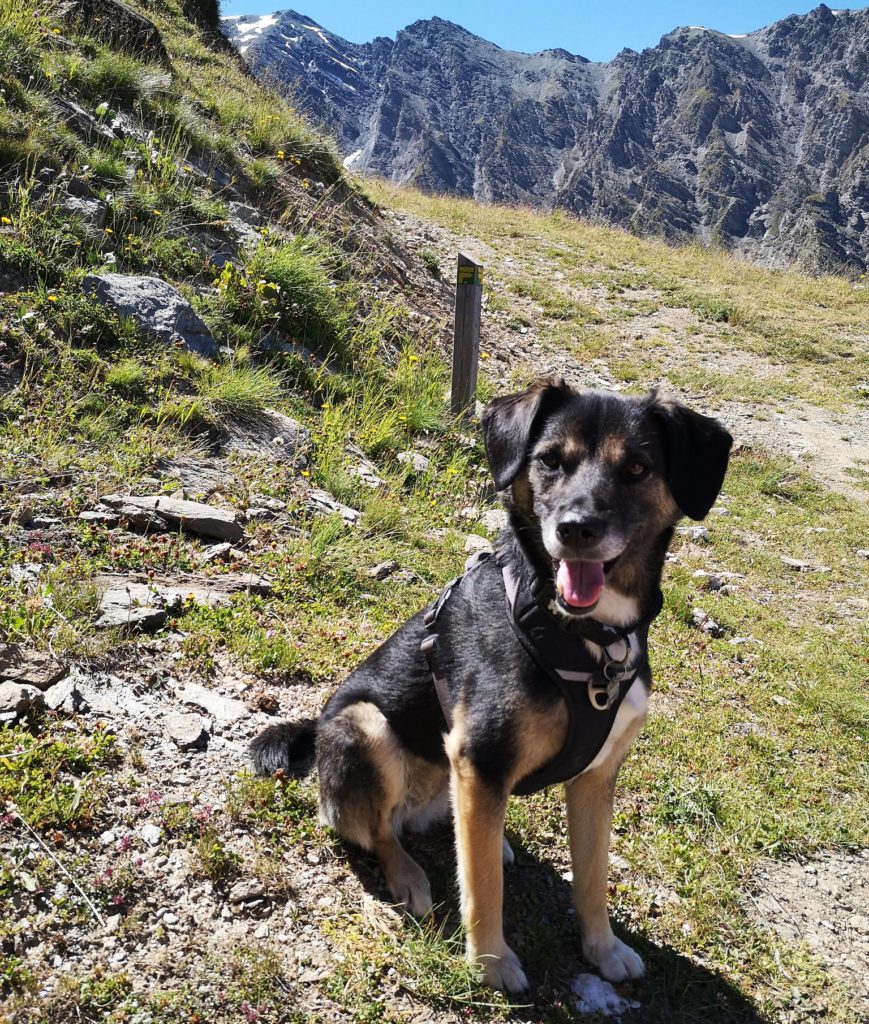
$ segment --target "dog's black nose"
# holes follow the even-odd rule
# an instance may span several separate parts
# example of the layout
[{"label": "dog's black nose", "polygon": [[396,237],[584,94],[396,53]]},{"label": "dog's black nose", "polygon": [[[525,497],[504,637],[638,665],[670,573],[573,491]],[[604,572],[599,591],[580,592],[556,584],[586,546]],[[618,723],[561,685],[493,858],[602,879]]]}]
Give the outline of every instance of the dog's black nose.
[{"label": "dog's black nose", "polygon": [[602,519],[591,516],[584,516],[580,518],[566,520],[559,523],[556,528],[557,537],[561,543],[570,546],[584,546],[598,541],[603,537],[605,530],[605,524]]}]

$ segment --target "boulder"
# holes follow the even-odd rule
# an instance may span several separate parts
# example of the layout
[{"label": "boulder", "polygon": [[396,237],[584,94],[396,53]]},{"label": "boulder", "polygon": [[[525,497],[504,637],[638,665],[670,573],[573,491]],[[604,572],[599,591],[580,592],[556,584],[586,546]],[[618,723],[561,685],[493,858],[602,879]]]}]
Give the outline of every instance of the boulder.
[{"label": "boulder", "polygon": [[242,701],[224,696],[194,682],[189,682],[177,694],[178,699],[185,704],[192,704],[202,708],[221,726],[231,725],[249,714],[247,707]]},{"label": "boulder", "polygon": [[96,199],[69,195],[63,199],[63,209],[70,215],[80,217],[92,232],[102,232],[106,226],[108,209],[108,205],[103,201]]},{"label": "boulder", "polygon": [[25,684],[13,682],[2,682],[0,686],[0,721],[7,721],[12,720],[24,714],[33,706],[41,706],[44,701],[42,693],[35,687]]},{"label": "boulder", "polygon": [[134,276],[112,273],[86,276],[82,283],[82,290],[119,314],[135,321],[145,333],[169,345],[178,343],[202,356],[213,358],[218,354],[219,346],[204,322],[175,287],[156,277]]},{"label": "boulder", "polygon": [[66,125],[73,131],[87,140],[92,141],[100,140],[104,142],[113,143],[117,141],[113,133],[77,103],[58,96],[53,96],[51,102]]},{"label": "boulder", "polygon": [[217,508],[201,503],[161,496],[132,496],[108,495],[101,498],[101,503],[114,510],[130,509],[158,515],[172,527],[180,527],[188,531],[220,540],[235,542],[242,538],[243,532],[237,512]]},{"label": "boulder", "polygon": [[186,574],[170,579],[148,579],[143,576],[102,575],[95,578],[96,585],[103,590],[100,606],[101,615],[96,624],[99,629],[113,626],[128,626],[140,629],[159,628],[170,614],[179,614],[186,602],[213,607],[229,605],[233,594],[242,593],[268,594],[271,590],[271,583],[263,577],[249,573],[229,573],[210,577]]},{"label": "boulder", "polygon": [[15,646],[11,646],[0,652],[0,680],[25,684],[43,691],[50,687],[64,676],[67,670],[66,665],[56,661],[48,653],[33,651],[23,651]]},{"label": "boulder", "polygon": [[88,31],[120,49],[147,60],[157,61],[168,66],[170,61],[158,29],[150,20],[118,0],[75,0],[66,7],[67,18],[80,24]]},{"label": "boulder", "polygon": [[416,474],[421,474],[427,471],[430,465],[430,460],[425,456],[418,452],[410,451],[405,451],[398,454],[397,458],[400,463],[408,467]]},{"label": "boulder", "polygon": [[174,711],[168,713],[164,716],[163,723],[165,735],[182,750],[202,749],[207,745],[209,730],[209,723],[198,714],[188,714]]},{"label": "boulder", "polygon": [[44,692],[44,700],[46,708],[53,711],[75,712],[87,707],[87,702],[78,687],[74,676],[70,676],[52,686]]},{"label": "boulder", "polygon": [[135,631],[150,632],[160,628],[166,621],[168,614],[165,609],[152,606],[124,606],[120,604],[111,604],[103,607],[101,615],[94,624],[95,628],[100,629],[120,628]]},{"label": "boulder", "polygon": [[475,554],[482,551],[490,552],[493,550],[492,543],[486,538],[476,534],[468,534],[465,539],[464,550],[465,554]]},{"label": "boulder", "polygon": [[307,503],[313,511],[324,514],[339,514],[349,525],[355,525],[361,517],[361,512],[339,502],[328,492],[319,488],[311,488],[306,496]]},{"label": "boulder", "polygon": [[305,467],[313,452],[313,443],[309,431],[298,421],[273,409],[265,409],[256,416],[227,426],[227,431],[221,443],[224,450],[250,455],[258,455],[275,462],[289,463],[299,470]]}]

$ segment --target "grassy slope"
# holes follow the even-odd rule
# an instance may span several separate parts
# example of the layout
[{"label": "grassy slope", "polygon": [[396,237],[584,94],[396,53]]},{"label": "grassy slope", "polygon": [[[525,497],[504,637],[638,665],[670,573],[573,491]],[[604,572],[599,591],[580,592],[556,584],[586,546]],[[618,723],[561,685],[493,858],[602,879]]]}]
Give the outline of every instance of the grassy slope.
[{"label": "grassy slope", "polygon": [[[303,419],[317,441],[310,477],[365,513],[361,530],[308,516],[293,471],[237,458],[228,502],[244,508],[253,492],[287,501],[299,533],[290,536],[267,523],[251,527],[247,567],[276,579],[274,599],[242,598],[227,612],[190,610],[179,619],[186,638],[179,670],[207,677],[219,655],[228,655],[268,683],[307,682],[326,688],[454,573],[463,558],[458,509],[483,497],[482,451],[443,417],[446,369],[434,354],[434,328],[418,328],[406,309],[422,297],[372,289],[371,253],[354,243],[349,207],[359,202],[328,151],[293,112],[205,44],[172,1],[149,7],[173,59],[171,79],[13,0],[0,0],[0,172],[12,187],[0,204],[0,264],[8,292],[0,298],[7,385],[0,394],[0,502],[13,518],[0,535],[2,565],[42,561],[42,589],[34,594],[0,574],[0,639],[111,665],[133,641],[95,636],[93,573],[108,568],[193,568],[199,544],[183,537],[119,538],[73,518],[100,493],[141,486],[159,455],[203,451],[225,420],[272,404]],[[807,1019],[854,1020],[855,1011],[810,956],[759,931],[747,915],[744,892],[758,858],[867,845],[866,779],[859,776],[867,724],[859,616],[864,585],[855,549],[867,536],[866,512],[761,451],[736,457],[725,495],[730,515],[714,518],[708,547],[681,542],[667,577],[667,607],[654,631],[659,710],[625,767],[614,848],[626,863],[612,892],[616,916],[645,949],[652,975],[636,992],[653,1020]],[[628,381],[666,373],[692,389],[756,402],[807,396],[834,409],[865,395],[865,367],[858,358],[869,293],[852,282],[759,272],[725,257],[663,247],[570,220],[382,192],[377,196],[498,247],[508,239],[526,255],[505,293],[489,294],[489,310],[520,321],[532,306],[548,321],[550,342],[584,360],[604,353]],[[48,842],[59,827],[80,830],[82,856],[100,825],[100,796],[136,769],[136,749],[78,724],[74,737],[51,718],[0,737],[0,791]],[[387,931],[350,912],[329,925],[334,947],[348,956],[323,989],[347,1019],[398,1019],[398,1010],[374,1001],[393,963],[417,1002],[450,1019],[471,1002],[479,1015],[505,1016],[504,1000],[476,989],[451,943],[422,928]],[[564,982],[579,969],[575,934],[550,917],[565,901],[547,866],[567,870],[559,797],[553,792],[512,806],[509,825],[526,871],[512,886],[524,913],[509,919],[543,995],[534,1018],[561,1019]],[[92,268],[157,273],[186,287],[232,355],[211,369],[188,357],[158,350],[79,296],[79,279]],[[183,986],[155,997],[134,995],[122,970],[68,981],[50,1019],[171,1020],[214,1012],[209,996]],[[285,882],[279,849],[326,841],[315,825],[311,791],[242,781],[231,784],[230,813],[267,844],[274,878]],[[195,238],[222,237],[227,188],[195,168],[217,168],[271,219],[269,232],[247,264],[217,280]],[[720,358],[742,352],[761,374],[710,369],[710,334],[630,345],[619,326],[656,308],[687,308],[711,324]],[[154,133],[146,143],[93,146],[63,127],[51,98],[72,95],[89,111],[105,102]],[[280,949],[268,957],[235,962],[227,1019],[242,1019],[245,1002],[271,1007],[263,1019],[286,1020]],[[86,223],[59,211],[62,179],[40,204],[34,179],[48,165],[82,175],[109,205],[108,231],[95,236]],[[7,917],[0,976],[6,995],[36,1021],[38,979],[27,972]],[[32,878],[49,890],[58,877],[45,857],[27,866],[3,857],[0,896],[33,913]],[[254,359],[261,335],[276,326],[283,336],[335,354],[341,372],[327,379],[296,356]],[[214,836],[188,823],[177,827],[215,881],[235,869],[225,845],[233,822],[217,820]],[[38,508],[65,522],[59,542],[18,528],[15,517],[55,471],[72,472]],[[372,493],[346,472],[346,441],[362,447],[390,486]],[[419,577],[400,588],[370,580],[364,568],[387,557],[414,568]],[[425,436],[433,467],[420,477],[408,477],[395,455]],[[693,574],[699,568],[741,573],[729,594],[711,596]],[[831,567],[826,574],[784,575],[780,553]],[[698,603],[726,628],[715,640],[689,624]],[[437,890],[451,900],[449,848],[438,850]],[[56,929],[72,924],[81,908],[57,907]],[[136,920],[136,889],[125,894],[130,928]],[[20,841],[23,827],[13,819],[0,825]]]},{"label": "grassy slope", "polygon": [[[777,399],[798,398],[839,411],[866,400],[869,359],[866,343],[866,323],[869,316],[869,284],[864,278],[810,277],[794,272],[771,272],[699,246],[675,248],[555,213],[547,216],[521,208],[486,207],[377,184],[370,188],[375,199],[438,222],[460,235],[467,234],[484,240],[498,256],[515,256],[514,268],[496,267],[512,294],[535,303],[535,313],[547,320],[547,343],[570,351],[580,363],[604,354],[624,383],[667,376],[672,385],[725,398],[774,404]],[[666,321],[654,332],[632,332],[632,320],[641,321],[661,311],[684,311],[684,333]],[[506,310],[507,297],[491,294],[489,310]]]}]

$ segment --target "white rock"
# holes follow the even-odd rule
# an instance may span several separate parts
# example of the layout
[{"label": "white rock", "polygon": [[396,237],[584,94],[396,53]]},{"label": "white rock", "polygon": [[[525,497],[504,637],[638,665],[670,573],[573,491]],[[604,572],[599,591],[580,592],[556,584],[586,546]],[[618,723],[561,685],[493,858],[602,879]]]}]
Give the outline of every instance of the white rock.
[{"label": "white rock", "polygon": [[702,542],[704,543],[710,541],[710,535],[709,531],[705,526],[699,525],[693,526],[685,526],[677,527],[676,532],[681,535],[687,536],[691,540],[698,543]]},{"label": "white rock", "polygon": [[464,552],[468,554],[473,554],[482,551],[492,551],[493,549],[491,542],[488,539],[476,534],[470,534],[465,537]]},{"label": "white rock", "polygon": [[165,733],[182,751],[205,746],[210,730],[206,721],[199,714],[186,714],[172,711],[164,715],[163,724]]},{"label": "white rock", "polygon": [[593,974],[580,974],[571,982],[571,988],[576,997],[575,1006],[578,1012],[584,1014],[598,1014],[604,1016],[619,1016],[631,1010],[640,1008],[641,1003],[621,997],[610,983]]},{"label": "white rock", "polygon": [[505,509],[490,509],[483,513],[480,518],[481,525],[489,532],[498,532],[507,527],[509,520],[509,516]]},{"label": "white rock", "polygon": [[151,823],[147,823],[138,828],[138,833],[145,843],[150,846],[155,846],[159,843],[162,833],[161,829],[157,826]]},{"label": "white rock", "polygon": [[195,682],[189,682],[177,694],[178,699],[183,703],[195,704],[203,708],[221,725],[230,725],[249,714],[248,709],[242,701],[223,696]]},{"label": "white rock", "polygon": [[162,496],[137,496],[107,495],[100,499],[103,504],[113,509],[133,507],[146,512],[155,512],[165,519],[171,524],[192,532],[226,541],[235,542],[242,538],[243,532],[237,512],[200,503]]},{"label": "white rock", "polygon": [[410,467],[416,473],[423,473],[430,467],[430,460],[419,452],[405,451],[398,454],[397,458],[400,463]]}]

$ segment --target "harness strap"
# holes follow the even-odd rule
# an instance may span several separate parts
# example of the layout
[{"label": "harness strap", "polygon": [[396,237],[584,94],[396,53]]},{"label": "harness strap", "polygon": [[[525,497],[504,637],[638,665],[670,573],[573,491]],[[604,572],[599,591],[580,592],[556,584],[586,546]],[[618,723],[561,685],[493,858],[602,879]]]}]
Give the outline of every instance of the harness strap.
[{"label": "harness strap", "polygon": [[[550,763],[518,782],[513,792],[523,795],[576,776],[589,765],[607,740],[619,708],[645,661],[645,630],[664,602],[660,591],[654,614],[630,627],[616,627],[589,619],[580,619],[568,629],[548,611],[547,586],[534,579],[530,586],[517,579],[501,557],[497,559],[504,585],[507,617],[512,629],[536,668],[554,684],[568,708],[568,727],[563,748]],[[464,575],[451,581],[422,617],[426,633],[420,647],[427,661],[448,731],[453,725],[452,704],[448,676],[439,664],[437,623],[444,606],[463,579]],[[467,565],[466,575],[492,557],[484,551]],[[600,648],[601,661],[584,644],[586,640]],[[576,684],[586,683],[580,690]]]},{"label": "harness strap", "polygon": [[[427,659],[434,683],[436,692],[448,729],[452,729],[453,721],[448,679],[438,665],[436,650],[438,635],[434,629],[441,611],[455,588],[464,577],[460,575],[448,583],[434,603],[428,607],[423,617],[423,621],[427,634],[420,645],[420,649]],[[480,555],[487,555],[485,551]]]}]

